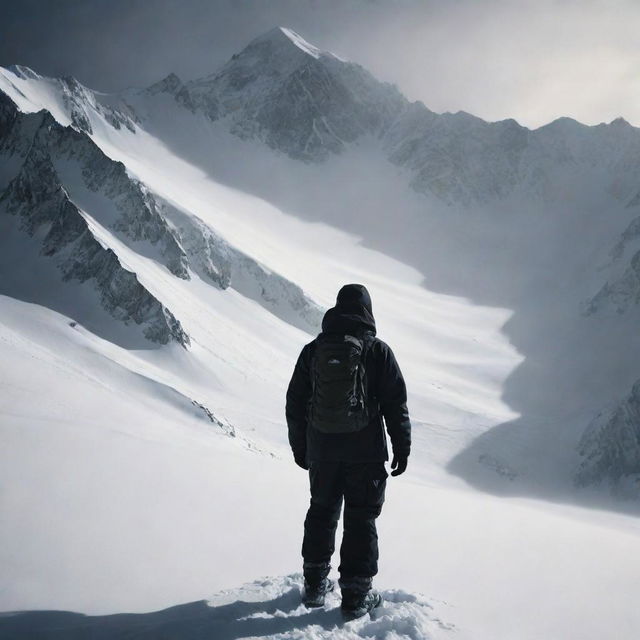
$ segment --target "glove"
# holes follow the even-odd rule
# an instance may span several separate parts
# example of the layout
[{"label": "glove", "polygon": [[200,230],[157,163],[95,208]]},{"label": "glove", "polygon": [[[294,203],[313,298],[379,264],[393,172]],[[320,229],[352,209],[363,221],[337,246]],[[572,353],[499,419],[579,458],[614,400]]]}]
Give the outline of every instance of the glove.
[{"label": "glove", "polygon": [[303,454],[304,455],[295,455],[294,453],[294,459],[296,464],[303,469],[308,470],[309,468],[308,463],[307,465],[305,458],[307,457]]},{"label": "glove", "polygon": [[392,476],[397,476],[402,474],[406,470],[408,461],[408,457],[404,456],[398,456],[394,454],[393,459],[391,464],[391,468],[394,469],[391,473]]}]

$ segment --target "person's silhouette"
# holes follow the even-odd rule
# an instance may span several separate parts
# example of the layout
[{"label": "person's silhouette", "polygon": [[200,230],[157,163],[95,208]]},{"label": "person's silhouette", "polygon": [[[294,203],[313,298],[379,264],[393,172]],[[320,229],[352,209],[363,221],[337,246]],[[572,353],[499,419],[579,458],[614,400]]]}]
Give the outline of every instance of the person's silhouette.
[{"label": "person's silhouette", "polygon": [[378,573],[378,540],[375,520],[380,514],[385,497],[387,474],[385,462],[389,459],[385,427],[391,440],[393,455],[391,476],[405,472],[410,451],[411,431],[405,382],[391,348],[377,337],[370,295],[364,285],[348,284],[340,288],[335,305],[324,314],[321,333],[303,348],[296,363],[286,396],[286,414],[289,441],[296,464],[309,471],[310,505],[305,518],[302,548],[304,582],[304,601],[307,606],[323,606],[326,591],[333,590],[333,582],[328,579],[331,557],[335,548],[335,534],[344,498],[344,532],[340,549],[339,582],[342,594],[342,611],[348,618],[362,615],[381,603],[381,597],[372,587],[372,578]]}]

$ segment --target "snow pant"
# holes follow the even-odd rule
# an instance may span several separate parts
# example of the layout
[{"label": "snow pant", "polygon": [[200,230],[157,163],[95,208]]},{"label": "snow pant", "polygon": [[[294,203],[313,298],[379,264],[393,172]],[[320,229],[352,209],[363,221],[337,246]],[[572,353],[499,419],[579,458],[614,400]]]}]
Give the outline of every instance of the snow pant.
[{"label": "snow pant", "polygon": [[342,580],[357,577],[372,577],[377,574],[379,551],[375,519],[380,515],[385,496],[386,481],[388,476],[384,462],[357,462],[330,461],[326,462],[311,462],[309,471],[310,489],[310,504],[304,523],[304,534],[302,546],[303,567],[305,578],[311,582],[319,581],[329,573],[330,560],[335,548],[335,534],[344,499],[343,536],[340,550],[340,563],[338,570]]}]

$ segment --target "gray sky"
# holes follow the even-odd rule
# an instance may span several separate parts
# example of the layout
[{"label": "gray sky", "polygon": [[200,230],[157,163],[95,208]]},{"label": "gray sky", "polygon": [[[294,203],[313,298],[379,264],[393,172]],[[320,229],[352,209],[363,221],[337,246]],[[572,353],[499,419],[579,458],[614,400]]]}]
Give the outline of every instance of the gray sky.
[{"label": "gray sky", "polygon": [[0,0],[0,65],[25,64],[46,75],[72,74],[89,87],[106,91],[151,84],[173,70],[185,80],[210,73],[254,37],[276,25],[289,26],[320,48],[330,50],[365,66],[380,79],[394,82],[411,99],[419,99],[436,112],[464,110],[491,121],[511,117],[532,128],[567,115],[590,125],[622,116],[640,127],[640,0],[111,0]]}]

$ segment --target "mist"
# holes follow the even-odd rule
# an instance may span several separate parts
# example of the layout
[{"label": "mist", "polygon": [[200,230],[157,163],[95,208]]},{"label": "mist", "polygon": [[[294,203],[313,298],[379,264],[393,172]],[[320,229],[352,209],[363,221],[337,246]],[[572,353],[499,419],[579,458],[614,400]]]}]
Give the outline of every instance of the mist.
[{"label": "mist", "polygon": [[421,100],[435,112],[463,110],[490,121],[512,118],[533,129],[564,115],[591,125],[621,117],[640,125],[638,58],[640,47],[634,28],[640,18],[640,5],[632,0],[543,1],[463,0],[452,2],[401,0],[386,2],[359,0],[274,0],[270,2],[217,0],[94,1],[62,0],[56,2],[28,1],[6,4],[0,10],[0,65],[23,64],[51,77],[71,74],[89,87],[110,93],[131,86],[146,86],[174,71],[185,80],[210,74],[259,34],[277,25],[289,26],[316,45],[363,65],[379,78],[396,84],[410,99]]}]

